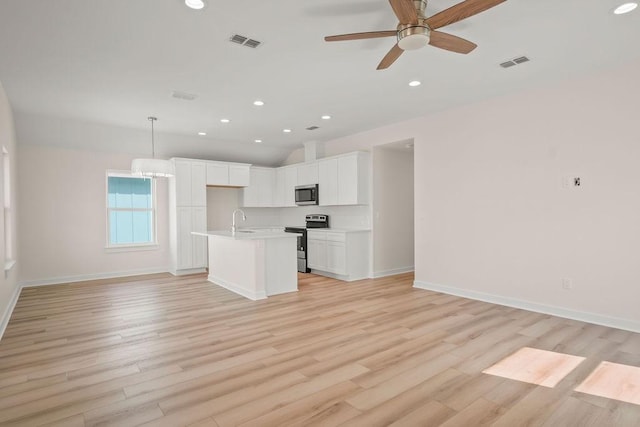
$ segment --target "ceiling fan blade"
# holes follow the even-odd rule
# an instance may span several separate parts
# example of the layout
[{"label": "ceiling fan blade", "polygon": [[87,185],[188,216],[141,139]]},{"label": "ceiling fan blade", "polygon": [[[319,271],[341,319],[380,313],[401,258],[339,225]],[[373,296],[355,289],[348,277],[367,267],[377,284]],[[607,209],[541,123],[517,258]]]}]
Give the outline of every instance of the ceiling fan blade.
[{"label": "ceiling fan blade", "polygon": [[462,38],[450,34],[437,31],[431,31],[430,40],[430,45],[436,47],[450,51],[463,54],[467,54],[474,50],[477,46],[476,44]]},{"label": "ceiling fan blade", "polygon": [[426,20],[426,24],[432,29],[437,29],[449,25],[485,11],[507,0],[466,0],[451,7],[430,17]]},{"label": "ceiling fan blade", "polygon": [[396,44],[386,55],[382,60],[378,66],[377,70],[385,69],[392,65],[402,54],[404,51]]},{"label": "ceiling fan blade", "polygon": [[367,32],[355,33],[339,35],[329,36],[325,37],[325,41],[329,42],[334,41],[340,41],[355,40],[386,37],[397,36],[397,30],[389,30],[387,31],[379,31]]},{"label": "ceiling fan blade", "polygon": [[412,0],[389,0],[394,12],[398,19],[401,24],[418,24],[418,15],[416,9]]}]

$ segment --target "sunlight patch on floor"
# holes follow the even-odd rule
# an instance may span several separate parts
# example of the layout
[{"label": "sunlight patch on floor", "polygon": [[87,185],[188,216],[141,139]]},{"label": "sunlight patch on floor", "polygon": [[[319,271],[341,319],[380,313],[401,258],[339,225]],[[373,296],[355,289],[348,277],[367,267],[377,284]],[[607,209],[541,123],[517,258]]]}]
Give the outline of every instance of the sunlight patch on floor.
[{"label": "sunlight patch on floor", "polygon": [[516,352],[487,369],[482,372],[484,373],[552,388],[556,386],[561,380],[578,366],[585,358],[571,355],[525,347]]},{"label": "sunlight patch on floor", "polygon": [[586,380],[575,389],[575,391],[640,405],[640,367],[630,366],[603,361],[589,376]]}]

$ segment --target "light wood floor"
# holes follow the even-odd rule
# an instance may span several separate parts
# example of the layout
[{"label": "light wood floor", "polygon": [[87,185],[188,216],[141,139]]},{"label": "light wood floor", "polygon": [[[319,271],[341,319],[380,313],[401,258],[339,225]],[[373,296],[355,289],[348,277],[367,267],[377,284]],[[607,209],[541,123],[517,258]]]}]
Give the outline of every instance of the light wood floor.
[{"label": "light wood floor", "polygon": [[[283,426],[287,425],[406,426],[481,426],[640,426],[640,406],[572,391],[603,361],[640,366],[640,334],[484,303],[412,288],[412,274],[348,283],[309,275],[300,278],[300,292],[252,302],[207,282],[202,275],[179,278],[161,275],[24,289],[0,345],[0,425],[114,425]],[[553,389],[481,373],[488,367],[525,346],[587,357],[584,361]]]}]

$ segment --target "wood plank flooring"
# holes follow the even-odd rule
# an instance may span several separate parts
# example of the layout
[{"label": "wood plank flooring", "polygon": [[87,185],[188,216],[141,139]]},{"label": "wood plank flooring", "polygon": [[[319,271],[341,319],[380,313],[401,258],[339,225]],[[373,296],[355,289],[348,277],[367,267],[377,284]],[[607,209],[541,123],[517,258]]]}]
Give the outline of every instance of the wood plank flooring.
[{"label": "wood plank flooring", "polygon": [[[613,329],[412,288],[412,274],[347,283],[312,275],[300,275],[299,292],[253,302],[207,282],[204,275],[176,278],[165,274],[24,289],[0,345],[0,425],[123,426],[145,425],[152,426],[384,426],[640,426],[640,406],[573,391],[603,361],[640,367],[640,334]],[[485,374],[481,372],[524,346],[586,357],[582,363],[552,389]]]}]

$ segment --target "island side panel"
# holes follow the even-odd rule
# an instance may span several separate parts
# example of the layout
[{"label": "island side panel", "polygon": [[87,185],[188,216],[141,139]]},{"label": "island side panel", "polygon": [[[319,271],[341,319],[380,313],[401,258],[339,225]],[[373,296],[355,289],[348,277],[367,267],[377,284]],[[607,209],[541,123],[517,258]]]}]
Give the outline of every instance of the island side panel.
[{"label": "island side panel", "polygon": [[270,239],[265,241],[266,246],[265,255],[266,291],[268,296],[291,292],[295,292],[298,290],[297,275],[297,238],[281,238],[279,239]]},{"label": "island side panel", "polygon": [[208,239],[209,251],[209,275],[208,280],[227,289],[253,300],[263,299],[267,296],[264,285],[264,249],[260,247],[260,240],[237,240],[209,235]]}]

